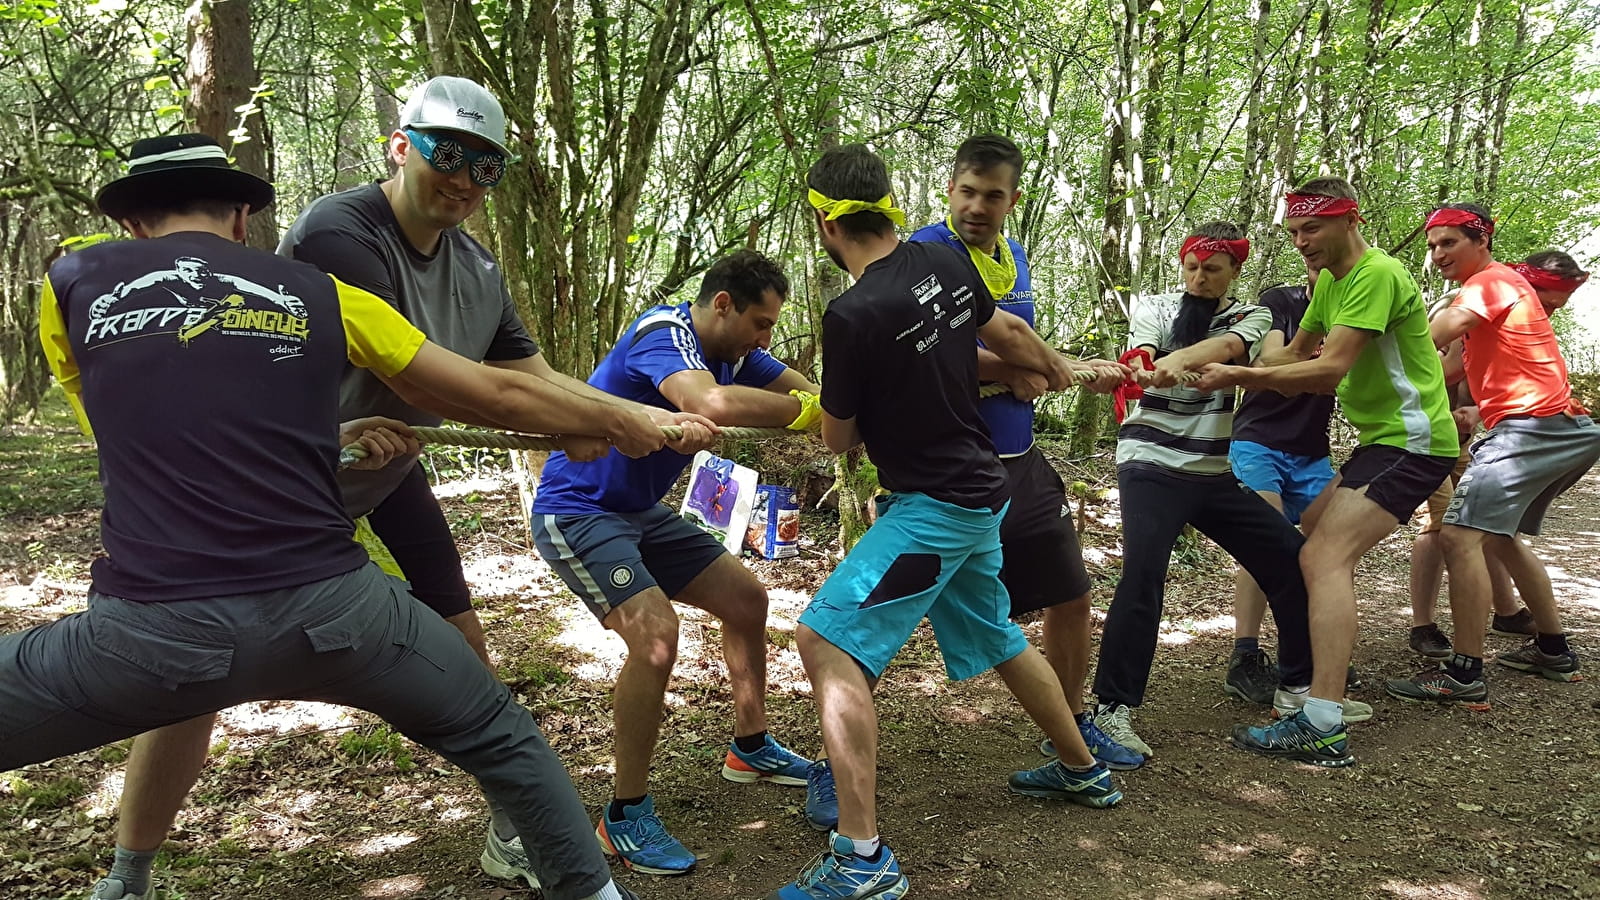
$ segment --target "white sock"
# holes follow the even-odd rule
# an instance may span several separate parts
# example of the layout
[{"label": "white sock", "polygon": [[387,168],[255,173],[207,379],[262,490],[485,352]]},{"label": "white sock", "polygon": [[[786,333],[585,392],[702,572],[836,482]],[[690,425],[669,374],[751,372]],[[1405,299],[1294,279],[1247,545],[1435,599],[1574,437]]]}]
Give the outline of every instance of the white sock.
[{"label": "white sock", "polygon": [[600,890],[581,899],[583,900],[623,900],[622,895],[614,881],[610,881]]},{"label": "white sock", "polygon": [[855,855],[865,858],[869,858],[876,854],[881,844],[880,836],[875,836],[867,840],[851,839],[854,845],[854,851]]},{"label": "white sock", "polygon": [[1310,723],[1320,731],[1326,732],[1334,730],[1341,724],[1343,711],[1341,702],[1314,697],[1307,698],[1303,711]]}]

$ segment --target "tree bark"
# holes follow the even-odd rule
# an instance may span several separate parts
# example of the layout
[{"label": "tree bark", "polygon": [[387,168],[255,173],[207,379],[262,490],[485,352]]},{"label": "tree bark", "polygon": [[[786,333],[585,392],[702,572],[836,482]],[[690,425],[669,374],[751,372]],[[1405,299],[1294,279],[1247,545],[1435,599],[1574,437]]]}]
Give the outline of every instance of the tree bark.
[{"label": "tree bark", "polygon": [[[260,82],[254,59],[250,0],[196,0],[185,13],[188,53],[185,81],[189,90],[185,109],[196,130],[210,136],[227,148],[241,169],[272,182],[271,135],[256,93]],[[246,243],[259,249],[274,250],[279,239],[273,212],[269,211],[251,217]]]}]

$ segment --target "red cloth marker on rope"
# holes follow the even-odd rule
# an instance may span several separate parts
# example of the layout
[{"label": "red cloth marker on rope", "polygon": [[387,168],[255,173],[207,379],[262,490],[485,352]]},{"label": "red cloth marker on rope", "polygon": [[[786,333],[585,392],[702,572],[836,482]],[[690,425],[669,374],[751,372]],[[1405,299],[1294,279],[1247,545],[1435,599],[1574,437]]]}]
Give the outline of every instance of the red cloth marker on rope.
[{"label": "red cloth marker on rope", "polygon": [[[1142,388],[1131,376],[1114,390],[1114,412],[1117,422],[1121,423],[1125,417],[1128,401],[1141,398],[1144,392]],[[1134,348],[1119,356],[1118,363],[1131,366],[1132,360],[1142,360],[1147,368],[1153,368],[1153,359],[1144,348]]]}]

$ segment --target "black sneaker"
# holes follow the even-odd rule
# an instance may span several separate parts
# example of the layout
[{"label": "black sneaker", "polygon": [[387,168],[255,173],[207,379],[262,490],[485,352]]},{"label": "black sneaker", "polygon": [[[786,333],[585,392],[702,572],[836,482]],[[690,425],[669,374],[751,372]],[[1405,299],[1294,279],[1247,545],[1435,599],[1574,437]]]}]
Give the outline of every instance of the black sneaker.
[{"label": "black sneaker", "polygon": [[1385,685],[1386,693],[1399,699],[1414,702],[1434,702],[1448,704],[1458,704],[1474,710],[1486,710],[1490,707],[1487,698],[1487,686],[1481,675],[1473,681],[1464,683],[1454,678],[1442,663],[1438,668],[1423,671],[1413,678],[1389,680]]},{"label": "black sneaker", "polygon": [[1540,675],[1553,680],[1569,682],[1582,680],[1579,670],[1579,663],[1576,654],[1569,650],[1561,654],[1547,654],[1542,652],[1535,641],[1530,640],[1523,646],[1513,651],[1496,655],[1496,660],[1499,664],[1522,671]]},{"label": "black sneaker", "polygon": [[1530,611],[1524,607],[1511,616],[1493,615],[1491,623],[1491,631],[1499,635],[1515,637],[1534,637],[1537,633],[1536,624]]},{"label": "black sneaker", "polygon": [[1353,664],[1350,664],[1347,669],[1346,687],[1347,691],[1361,688],[1363,684],[1362,680]]},{"label": "black sneaker", "polygon": [[1225,690],[1228,694],[1242,700],[1260,705],[1270,705],[1279,684],[1279,670],[1264,651],[1257,649],[1253,651],[1234,651],[1230,657],[1224,684]]},{"label": "black sneaker", "polygon": [[1409,643],[1411,649],[1422,656],[1434,659],[1447,659],[1452,655],[1453,648],[1449,638],[1445,636],[1435,622],[1420,626],[1415,626],[1410,630]]}]

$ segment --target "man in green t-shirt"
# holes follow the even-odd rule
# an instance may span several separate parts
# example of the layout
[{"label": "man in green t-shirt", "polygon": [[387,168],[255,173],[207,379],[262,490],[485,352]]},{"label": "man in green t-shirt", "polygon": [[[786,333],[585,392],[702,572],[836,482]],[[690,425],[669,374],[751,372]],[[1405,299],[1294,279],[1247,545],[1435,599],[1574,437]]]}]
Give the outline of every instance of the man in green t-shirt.
[{"label": "man in green t-shirt", "polygon": [[1354,189],[1343,179],[1319,177],[1287,196],[1284,225],[1308,265],[1323,269],[1299,331],[1287,348],[1260,357],[1257,368],[1211,364],[1203,368],[1199,389],[1274,390],[1284,394],[1336,392],[1346,417],[1357,428],[1359,448],[1302,517],[1309,537],[1299,557],[1308,590],[1314,665],[1313,683],[1300,709],[1264,728],[1236,726],[1233,744],[1253,752],[1336,767],[1354,763],[1340,713],[1356,627],[1354,567],[1363,554],[1410,516],[1452,470],[1460,447],[1446,396],[1443,373],[1417,285],[1401,264],[1363,240]]}]

